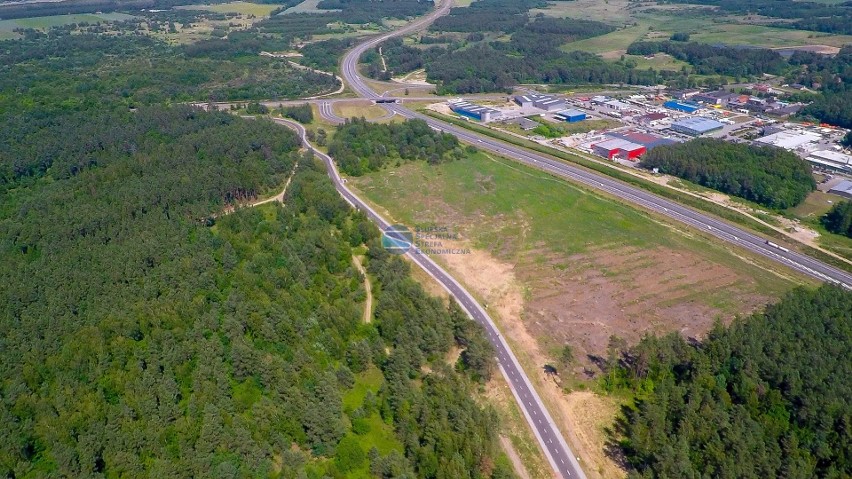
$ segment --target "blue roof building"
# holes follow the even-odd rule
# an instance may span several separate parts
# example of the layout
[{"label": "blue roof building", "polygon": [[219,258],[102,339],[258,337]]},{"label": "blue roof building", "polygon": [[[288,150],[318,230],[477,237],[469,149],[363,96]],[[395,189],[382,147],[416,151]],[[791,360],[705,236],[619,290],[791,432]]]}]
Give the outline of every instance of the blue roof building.
[{"label": "blue roof building", "polygon": [[557,112],[554,116],[557,118],[570,123],[581,121],[587,119],[587,115],[585,112],[575,109],[568,109]]},{"label": "blue roof building", "polygon": [[681,111],[688,113],[693,113],[701,108],[701,106],[697,104],[689,102],[673,100],[671,100],[664,103],[663,106],[670,109],[674,110]]},{"label": "blue roof building", "polygon": [[450,102],[449,106],[452,111],[466,117],[474,119],[483,122],[488,122],[493,120],[500,112],[499,110],[475,104],[463,100],[461,101]]}]

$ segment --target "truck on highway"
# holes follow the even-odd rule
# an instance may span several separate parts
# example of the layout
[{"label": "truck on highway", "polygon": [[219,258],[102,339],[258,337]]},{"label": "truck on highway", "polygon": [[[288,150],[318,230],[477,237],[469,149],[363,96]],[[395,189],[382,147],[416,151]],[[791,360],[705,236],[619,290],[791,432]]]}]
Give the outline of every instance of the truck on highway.
[{"label": "truck on highway", "polygon": [[789,252],[789,249],[779,245],[775,243],[768,240],[764,243],[773,248],[780,250],[784,252]]}]

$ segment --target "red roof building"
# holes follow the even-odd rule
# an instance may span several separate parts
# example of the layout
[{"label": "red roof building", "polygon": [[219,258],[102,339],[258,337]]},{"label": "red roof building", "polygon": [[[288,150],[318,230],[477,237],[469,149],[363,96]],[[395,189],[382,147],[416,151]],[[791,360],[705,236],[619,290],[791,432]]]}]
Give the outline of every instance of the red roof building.
[{"label": "red roof building", "polygon": [[614,138],[598,143],[592,145],[593,151],[600,156],[610,159],[617,157],[628,159],[634,161],[640,156],[646,152],[646,147],[642,145],[631,142],[627,140]]}]

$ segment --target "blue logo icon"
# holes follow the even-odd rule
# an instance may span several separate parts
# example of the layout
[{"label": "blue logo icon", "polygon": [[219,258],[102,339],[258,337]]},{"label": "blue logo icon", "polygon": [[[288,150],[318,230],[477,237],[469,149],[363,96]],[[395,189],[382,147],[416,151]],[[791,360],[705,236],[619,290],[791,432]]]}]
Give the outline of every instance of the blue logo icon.
[{"label": "blue logo icon", "polygon": [[382,245],[389,253],[396,254],[404,254],[410,250],[413,245],[413,235],[410,229],[403,225],[396,224],[398,225],[391,225],[383,230],[382,241]]}]

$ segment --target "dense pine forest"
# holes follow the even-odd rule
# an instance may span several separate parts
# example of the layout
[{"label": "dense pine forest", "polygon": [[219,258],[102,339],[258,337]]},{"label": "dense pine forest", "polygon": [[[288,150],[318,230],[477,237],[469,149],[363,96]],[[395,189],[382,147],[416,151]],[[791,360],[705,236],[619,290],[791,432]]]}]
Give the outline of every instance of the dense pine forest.
[{"label": "dense pine forest", "polygon": [[746,199],[771,208],[783,209],[795,206],[802,202],[816,186],[809,165],[794,154],[778,148],[731,143],[716,139],[702,138],[683,143],[655,148],[644,156],[640,165],[649,169],[657,168],[661,173],[673,175],[716,190]]},{"label": "dense pine forest", "polygon": [[[298,152],[296,135],[277,125],[183,107],[146,107],[132,112],[127,110],[71,115],[47,129],[2,130],[0,162],[3,166],[0,217],[0,352],[0,473],[5,477],[43,476],[269,477],[384,477],[485,478],[512,477],[496,443],[497,417],[470,397],[475,380],[489,376],[493,360],[477,326],[458,310],[428,296],[408,275],[408,265],[376,244],[377,230],[339,198],[318,163]],[[378,282],[374,323],[362,324],[363,281],[352,264],[353,247],[367,244],[368,271]],[[272,191],[296,171],[284,204],[220,215],[228,205]],[[458,371],[443,361],[450,346],[478,345],[459,360]]]},{"label": "dense pine forest", "polygon": [[401,123],[370,123],[363,119],[354,119],[339,127],[329,147],[329,154],[334,157],[342,172],[354,176],[358,176],[371,171],[376,171],[391,163],[408,160],[424,160],[432,164],[461,159],[465,154],[457,138],[450,134],[435,132],[423,120],[411,120]]},{"label": "dense pine forest", "polygon": [[730,327],[718,326],[701,343],[689,343],[676,333],[662,338],[646,337],[640,344],[624,353],[610,373],[610,382],[626,384],[636,392],[635,405],[626,409],[617,434],[634,478],[697,478],[701,477],[760,478],[842,478],[852,476],[852,404],[852,362],[848,361],[852,345],[852,293],[833,286],[823,286],[817,290],[797,289],[764,312],[736,320]]}]

